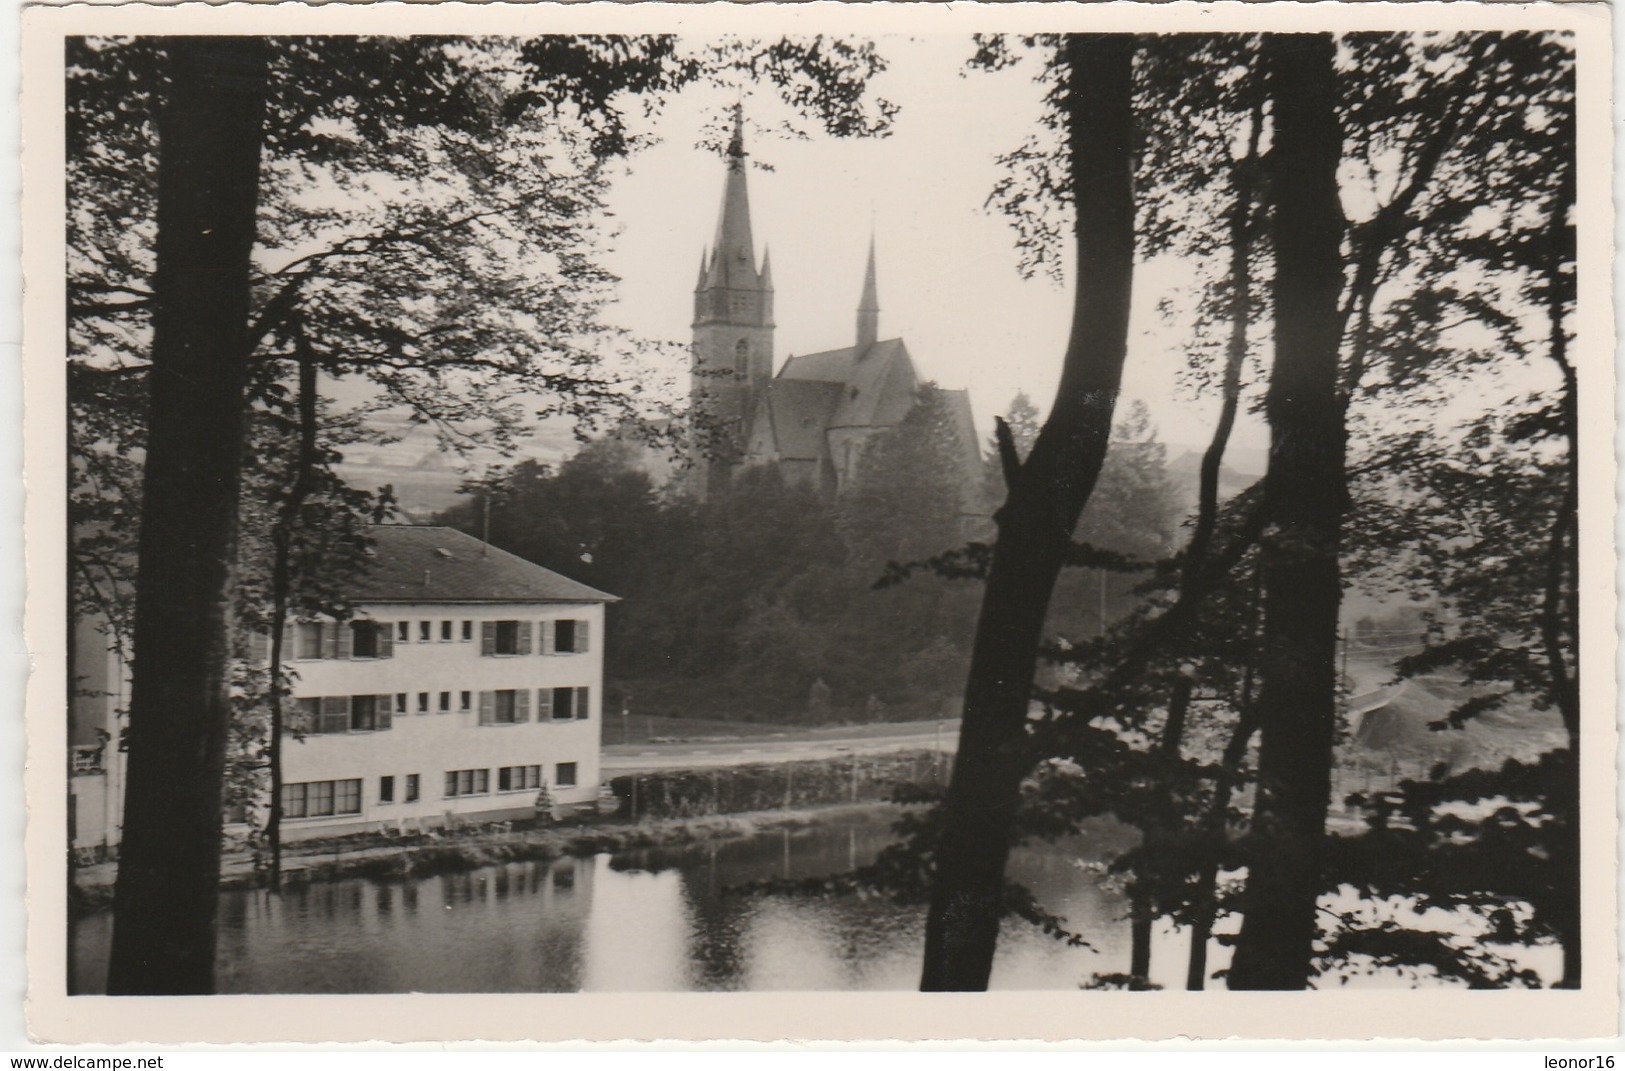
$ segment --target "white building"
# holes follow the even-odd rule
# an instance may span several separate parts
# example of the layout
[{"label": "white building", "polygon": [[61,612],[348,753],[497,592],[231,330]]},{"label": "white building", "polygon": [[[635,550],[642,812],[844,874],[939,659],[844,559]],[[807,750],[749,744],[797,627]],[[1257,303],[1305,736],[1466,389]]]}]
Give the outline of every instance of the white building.
[{"label": "white building", "polygon": [[290,627],[283,646],[293,699],[283,742],[283,837],[290,840],[386,825],[440,825],[466,815],[485,820],[532,816],[541,785],[563,809],[595,802],[599,792],[604,606],[614,598],[450,528],[383,524],[368,531],[375,541],[373,568],[356,580],[350,595],[354,620],[301,622]]},{"label": "white building", "polygon": [[[369,529],[374,545],[371,567],[348,586],[354,620],[291,623],[285,634],[283,656],[291,694],[283,743],[284,841],[385,827],[431,827],[466,817],[482,821],[533,816],[541,785],[564,811],[598,800],[604,622],[607,595],[450,528],[380,524]],[[96,858],[121,840],[123,755],[113,746],[128,701],[128,668],[95,620],[76,628],[71,713],[70,825],[72,846]],[[254,654],[268,661],[270,642],[262,637]]]}]

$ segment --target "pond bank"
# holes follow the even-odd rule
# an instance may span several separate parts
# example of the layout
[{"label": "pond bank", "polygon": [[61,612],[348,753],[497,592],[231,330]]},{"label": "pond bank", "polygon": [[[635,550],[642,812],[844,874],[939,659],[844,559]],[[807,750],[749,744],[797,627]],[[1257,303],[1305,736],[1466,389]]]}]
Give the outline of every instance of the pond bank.
[{"label": "pond bank", "polygon": [[[830,823],[874,820],[877,824],[898,813],[897,806],[876,801],[745,813],[631,821],[610,818],[573,821],[550,827],[393,840],[372,834],[292,844],[283,849],[284,884],[292,885],[359,877],[392,879],[477,869],[494,863],[592,855],[629,849],[742,838],[783,829],[802,829]],[[74,870],[69,892],[70,916],[79,916],[110,908],[118,864],[110,861]],[[265,877],[253,852],[228,852],[222,860],[221,888],[228,890],[262,886]]]}]

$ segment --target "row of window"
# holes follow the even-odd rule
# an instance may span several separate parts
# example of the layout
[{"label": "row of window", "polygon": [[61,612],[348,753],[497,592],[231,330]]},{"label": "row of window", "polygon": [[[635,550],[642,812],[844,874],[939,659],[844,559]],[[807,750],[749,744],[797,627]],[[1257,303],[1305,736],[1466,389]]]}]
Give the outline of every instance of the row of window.
[{"label": "row of window", "polygon": [[[550,619],[536,623],[537,652],[544,655],[588,653],[589,648],[590,621],[575,619]],[[532,653],[533,623],[529,621],[506,620],[481,623],[481,654],[488,656],[528,655]]]},{"label": "row of window", "polygon": [[[474,709],[475,692],[469,691],[416,692],[414,703],[411,693],[298,698],[284,728],[287,732],[302,735],[387,731],[393,728],[394,718],[414,709],[417,714],[452,713],[455,696],[456,711],[466,713]],[[535,689],[535,716],[538,721],[578,721],[590,718],[590,687],[557,687]],[[531,720],[531,688],[478,691],[479,725],[523,723]]]},{"label": "row of window", "polygon": [[[290,819],[349,815],[361,813],[362,778],[283,784],[281,796],[283,816]],[[449,798],[490,794],[490,769],[469,769],[445,772],[444,797]],[[543,767],[540,763],[497,768],[497,792],[535,791],[541,787]],[[578,767],[576,762],[555,763],[554,787],[572,788],[577,786]],[[385,804],[396,803],[396,776],[384,775],[378,778],[378,803]],[[420,774],[404,774],[402,802],[417,802],[421,797]]]},{"label": "row of window", "polygon": [[[489,768],[446,771],[444,793],[447,798],[490,794],[491,779]],[[538,764],[497,768],[496,792],[513,792],[539,789],[542,783],[543,766]],[[554,788],[572,788],[577,786],[578,768],[576,762],[563,762],[555,764]]]},{"label": "row of window", "polygon": [[[292,623],[284,637],[284,656],[297,660],[339,659],[343,660],[392,658],[396,644],[473,642],[476,622],[471,620],[393,621],[358,620],[347,622],[316,621]],[[580,619],[553,619],[537,622],[514,620],[479,622],[482,656],[529,655],[534,647],[542,655],[587,653],[589,649],[590,621]]]}]

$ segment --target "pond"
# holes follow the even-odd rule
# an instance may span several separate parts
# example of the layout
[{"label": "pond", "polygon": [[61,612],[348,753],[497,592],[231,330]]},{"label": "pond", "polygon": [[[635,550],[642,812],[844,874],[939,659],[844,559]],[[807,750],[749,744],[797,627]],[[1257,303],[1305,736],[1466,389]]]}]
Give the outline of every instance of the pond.
[{"label": "pond", "polygon": [[[877,899],[740,895],[729,888],[764,879],[815,877],[869,862],[891,838],[885,821],[866,821],[688,845],[546,861],[513,863],[402,881],[351,879],[292,887],[279,896],[260,890],[222,891],[217,979],[221,993],[324,993],[807,990],[908,990],[918,985],[924,910]],[[1100,836],[1017,854],[1011,867],[1046,907],[1065,917],[1093,946],[1073,949],[1019,921],[1005,924],[991,983],[1002,989],[1071,989],[1097,973],[1126,972],[1129,954],[1125,902],[1095,863],[1127,843],[1123,831],[1105,828]],[[76,922],[70,968],[70,992],[102,992],[112,915],[103,911]],[[1158,936],[1153,978],[1168,988],[1181,987],[1188,940],[1167,930]]]}]

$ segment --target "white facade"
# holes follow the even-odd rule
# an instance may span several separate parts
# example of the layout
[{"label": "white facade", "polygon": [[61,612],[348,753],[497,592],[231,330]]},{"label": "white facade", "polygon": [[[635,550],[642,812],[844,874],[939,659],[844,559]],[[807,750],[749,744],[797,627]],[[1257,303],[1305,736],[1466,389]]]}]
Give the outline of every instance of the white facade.
[{"label": "white facade", "polygon": [[[353,623],[301,623],[285,642],[284,662],[290,674],[290,733],[283,735],[284,838],[290,840],[384,826],[438,826],[463,816],[483,820],[533,816],[541,783],[563,809],[595,802],[598,795],[602,705],[604,606],[602,602],[362,603]],[[367,623],[376,626],[377,653],[357,655],[356,636],[365,651]]]},{"label": "white facade", "polygon": [[69,846],[90,862],[101,858],[120,841],[122,815],[124,758],[117,745],[128,703],[129,683],[128,664],[111,649],[108,630],[100,616],[90,615],[75,621],[69,700]]}]

